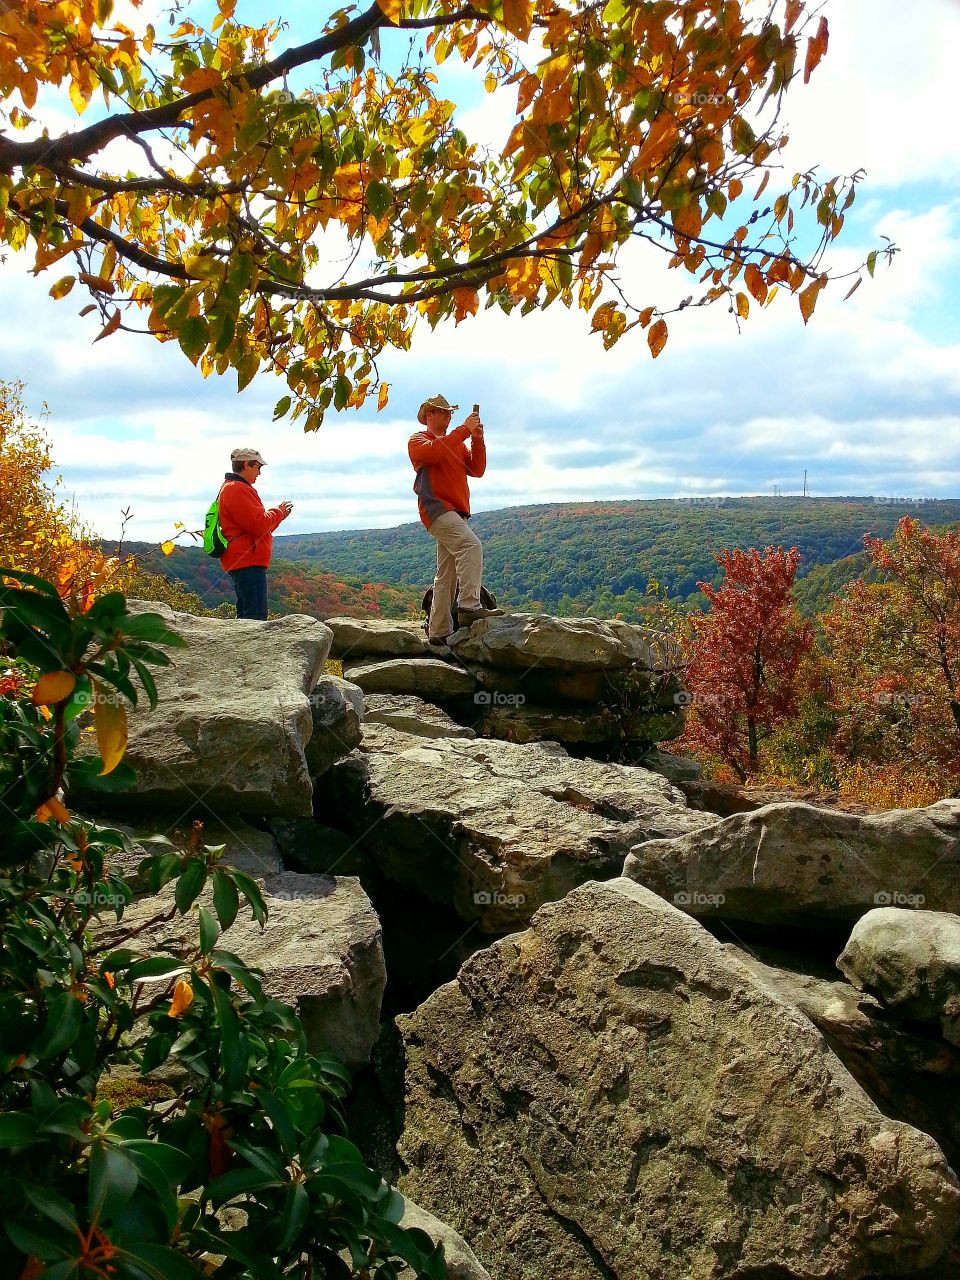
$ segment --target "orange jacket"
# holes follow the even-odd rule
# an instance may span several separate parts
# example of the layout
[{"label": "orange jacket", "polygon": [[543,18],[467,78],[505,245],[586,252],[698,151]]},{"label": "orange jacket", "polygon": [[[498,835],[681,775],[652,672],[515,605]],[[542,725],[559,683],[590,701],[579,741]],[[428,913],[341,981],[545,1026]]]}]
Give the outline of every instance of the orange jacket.
[{"label": "orange jacket", "polygon": [[241,477],[231,472],[226,474],[218,497],[219,505],[218,511],[219,523],[228,546],[219,562],[225,571],[254,566],[268,567],[272,550],[272,534],[284,518],[284,512],[279,508],[265,509],[254,487]]},{"label": "orange jacket", "polygon": [[478,478],[484,474],[486,463],[485,443],[482,438],[474,438],[469,446],[465,444],[470,434],[465,426],[459,426],[442,437],[436,437],[426,430],[410,437],[408,448],[410,459],[417,473],[413,488],[417,495],[420,518],[427,528],[439,516],[452,509],[467,517],[470,513],[470,500],[467,476]]}]

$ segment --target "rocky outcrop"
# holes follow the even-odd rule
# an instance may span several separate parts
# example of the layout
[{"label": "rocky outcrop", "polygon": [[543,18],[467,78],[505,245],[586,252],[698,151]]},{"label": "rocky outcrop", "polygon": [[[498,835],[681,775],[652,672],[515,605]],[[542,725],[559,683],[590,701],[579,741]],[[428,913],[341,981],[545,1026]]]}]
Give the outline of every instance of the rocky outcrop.
[{"label": "rocky outcrop", "polygon": [[960,916],[943,912],[881,908],[868,913],[858,921],[837,964],[854,986],[877,997],[892,1014],[914,1022],[934,1027],[952,1044],[960,1046]]},{"label": "rocky outcrop", "polygon": [[396,695],[371,693],[364,696],[366,721],[385,724],[401,732],[424,737],[446,737],[473,738],[477,735],[473,729],[459,724],[440,708],[413,695]]},{"label": "rocky outcrop", "polygon": [[363,692],[359,687],[333,675],[322,675],[310,695],[313,729],[306,751],[307,764],[312,777],[316,778],[338,759],[342,758],[359,745],[364,714]]},{"label": "rocky outcrop", "polygon": [[926,808],[861,816],[800,803],[768,804],[750,813],[734,815],[693,836],[647,842],[632,850],[623,874],[643,884],[694,916],[736,919],[771,925],[851,922],[878,906],[892,903],[952,912],[960,911],[960,801],[945,800]]},{"label": "rocky outcrop", "polygon": [[345,677],[361,688],[365,693],[424,694],[439,700],[472,695],[477,686],[475,677],[462,668],[444,660],[432,657],[406,659],[387,659],[378,661],[344,662],[343,667]]},{"label": "rocky outcrop", "polygon": [[[422,1231],[436,1244],[442,1244],[447,1280],[491,1280],[489,1274],[482,1266],[465,1240],[450,1227],[409,1199],[405,1197],[403,1214],[398,1225],[409,1230],[414,1229]],[[415,1273],[405,1268],[400,1274],[408,1280]]]},{"label": "rocky outcrop", "polygon": [[532,667],[576,672],[622,670],[635,666],[648,670],[660,670],[677,661],[677,656],[669,639],[661,633],[617,620],[604,621],[588,618],[559,618],[546,615],[512,614],[483,620],[455,634],[450,644],[459,659],[498,670],[524,671]]},{"label": "rocky outcrop", "polygon": [[311,814],[312,784],[306,754],[313,728],[309,697],[321,672],[333,636],[317,619],[296,615],[266,622],[227,620],[177,613],[162,604],[139,604],[137,610],[157,613],[188,642],[185,649],[171,651],[172,665],[154,669],[160,705],[151,712],[145,697],[131,714],[126,761],[138,772],[136,791],[95,797],[98,806],[160,808],[204,818],[227,814]]},{"label": "rocky outcrop", "polygon": [[944,1043],[934,1032],[905,1025],[873,997],[859,992],[849,983],[806,970],[817,965],[808,958],[757,947],[748,950],[729,943],[724,946],[752,971],[756,978],[794,1005],[820,1030],[833,1051],[886,1116],[907,1122],[935,1138],[954,1170],[960,1172],[960,1110],[956,1102],[960,1081],[960,1049]]},{"label": "rocky outcrop", "polygon": [[[358,880],[287,873],[264,878],[262,882],[269,917],[263,930],[242,910],[224,938],[224,945],[248,965],[263,970],[266,994],[295,1006],[312,1052],[330,1052],[352,1067],[367,1062],[379,1031],[379,1013],[386,980],[379,921]],[[146,926],[136,939],[144,953],[157,952],[196,937],[196,920],[188,916],[168,921],[157,914],[168,900],[172,904],[171,885],[160,896],[134,901],[123,915],[123,933]]]},{"label": "rocky outcrop", "polygon": [[910,1275],[945,1254],[960,1222],[960,1187],[931,1137],[883,1116],[837,1060],[809,1020],[755,979],[694,921],[639,885],[622,880],[584,885],[538,913],[529,931],[502,939],[467,961],[456,978],[400,1023],[406,1047],[405,1128],[399,1151],[407,1169],[400,1188],[460,1231],[497,1280],[542,1280],[543,1276],[596,1280],[743,1280]]},{"label": "rocky outcrop", "polygon": [[[226,820],[208,820],[203,824],[202,843],[209,847],[223,847],[222,862],[257,878],[278,875],[283,869],[280,850],[273,836],[237,817]],[[143,859],[170,852],[174,847],[174,837],[190,835],[190,824],[172,823],[168,814],[139,814],[133,823],[98,819],[98,825],[120,831],[126,837],[127,847],[112,858],[112,869],[119,870],[137,895],[149,892],[149,887],[139,870]]]},{"label": "rocky outcrop", "polygon": [[388,879],[414,889],[432,901],[451,904],[464,920],[477,921],[484,932],[497,932],[523,925],[543,902],[557,899],[584,880],[615,875],[627,850],[640,838],[699,831],[717,819],[688,810],[680,794],[659,776],[642,769],[571,758],[551,744],[518,745],[484,740],[428,739],[402,734],[385,725],[366,723],[361,753],[333,767],[329,787],[340,809]]},{"label": "rocky outcrop", "polygon": [[350,617],[333,617],[325,620],[333,635],[331,656],[342,661],[356,661],[369,658],[429,656],[435,652],[428,643],[421,623],[414,621],[375,619],[358,619]]}]

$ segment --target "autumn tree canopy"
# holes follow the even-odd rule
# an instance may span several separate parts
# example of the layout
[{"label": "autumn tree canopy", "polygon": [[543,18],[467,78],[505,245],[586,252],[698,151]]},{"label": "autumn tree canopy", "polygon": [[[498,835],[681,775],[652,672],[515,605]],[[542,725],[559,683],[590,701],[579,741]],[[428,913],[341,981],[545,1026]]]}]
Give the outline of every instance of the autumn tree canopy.
[{"label": "autumn tree canopy", "polygon": [[[206,29],[189,0],[171,6],[171,30],[132,29],[112,19],[112,0],[20,0],[0,7],[0,239],[35,256],[36,274],[56,267],[49,292],[57,299],[87,289],[101,338],[123,327],[176,341],[205,374],[236,369],[241,389],[263,368],[283,376],[289,389],[276,408],[316,428],[326,407],[358,406],[373,392],[385,403],[375,357],[388,346],[407,348],[416,319],[461,321],[483,305],[528,311],[557,301],[587,310],[606,347],[639,326],[654,357],[664,348],[669,311],[720,302],[741,320],[781,289],[797,296],[806,321],[830,277],[824,254],[841,229],[861,174],[828,178],[783,172],[780,110],[787,87],[810,76],[828,47],[827,20],[801,0],[502,0],[387,0],[318,17],[315,39],[284,49],[280,22],[252,25],[226,0]],[[501,155],[492,155],[465,136],[431,66],[460,58],[491,93],[512,94],[517,120]],[[641,236],[692,278],[688,297],[677,306],[630,296],[617,274],[618,251]],[[43,124],[52,101],[56,124]]]}]

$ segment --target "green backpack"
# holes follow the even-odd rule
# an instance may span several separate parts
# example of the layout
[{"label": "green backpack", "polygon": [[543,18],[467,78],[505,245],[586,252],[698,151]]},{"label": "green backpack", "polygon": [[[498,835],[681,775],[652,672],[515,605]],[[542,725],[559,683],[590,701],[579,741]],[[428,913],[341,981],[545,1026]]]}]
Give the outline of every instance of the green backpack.
[{"label": "green backpack", "polygon": [[203,541],[204,550],[207,555],[220,559],[227,549],[228,545],[219,523],[219,498],[213,501],[206,514]]}]

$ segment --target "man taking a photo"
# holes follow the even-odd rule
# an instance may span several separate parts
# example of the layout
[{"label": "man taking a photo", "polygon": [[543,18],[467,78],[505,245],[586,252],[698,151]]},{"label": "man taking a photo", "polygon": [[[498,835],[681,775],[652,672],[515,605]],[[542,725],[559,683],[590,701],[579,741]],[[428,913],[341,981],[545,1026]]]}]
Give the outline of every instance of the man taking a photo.
[{"label": "man taking a photo", "polygon": [[442,647],[453,630],[452,603],[459,578],[458,619],[461,627],[503,611],[483,609],[480,602],[483,561],[482,544],[469,526],[470,502],[467,477],[481,478],[486,468],[486,453],[482,423],[476,410],[447,435],[454,409],[458,409],[439,394],[422,402],[417,419],[426,429],[411,436],[407,449],[417,477],[414,484],[421,520],[437,544],[437,567],[427,636],[431,644]]},{"label": "man taking a photo", "polygon": [[265,462],[257,450],[250,448],[236,448],[231,453],[232,471],[226,473],[218,498],[218,519],[221,531],[228,545],[219,563],[230,574],[236,593],[238,618],[267,620],[267,590],[266,573],[271,557],[273,532],[292,511],[294,505],[286,500],[277,507],[266,510],[254,488]]}]

